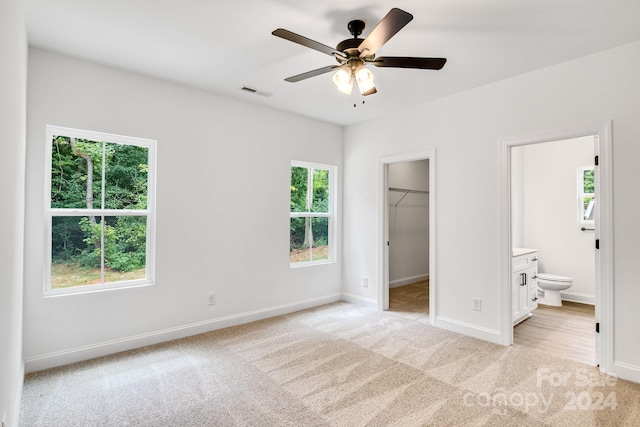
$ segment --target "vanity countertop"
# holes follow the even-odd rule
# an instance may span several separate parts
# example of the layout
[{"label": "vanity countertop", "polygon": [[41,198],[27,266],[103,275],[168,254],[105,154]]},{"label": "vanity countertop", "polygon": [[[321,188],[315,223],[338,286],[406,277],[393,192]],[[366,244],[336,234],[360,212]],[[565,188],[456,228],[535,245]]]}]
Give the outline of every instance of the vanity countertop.
[{"label": "vanity countertop", "polygon": [[513,248],[512,251],[512,256],[514,257],[531,253],[539,251],[537,250],[539,249],[525,248]]}]

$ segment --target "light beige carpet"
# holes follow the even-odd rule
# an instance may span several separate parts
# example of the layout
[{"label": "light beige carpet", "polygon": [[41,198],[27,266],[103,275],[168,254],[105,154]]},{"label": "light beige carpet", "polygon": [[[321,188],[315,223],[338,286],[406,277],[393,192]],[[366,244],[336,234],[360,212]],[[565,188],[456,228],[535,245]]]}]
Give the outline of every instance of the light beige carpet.
[{"label": "light beige carpet", "polygon": [[545,354],[523,346],[503,347],[435,328],[421,322],[345,303],[337,303],[280,317],[33,374],[26,376],[20,426],[385,426],[619,426],[640,424],[640,385],[600,375],[596,368]]}]

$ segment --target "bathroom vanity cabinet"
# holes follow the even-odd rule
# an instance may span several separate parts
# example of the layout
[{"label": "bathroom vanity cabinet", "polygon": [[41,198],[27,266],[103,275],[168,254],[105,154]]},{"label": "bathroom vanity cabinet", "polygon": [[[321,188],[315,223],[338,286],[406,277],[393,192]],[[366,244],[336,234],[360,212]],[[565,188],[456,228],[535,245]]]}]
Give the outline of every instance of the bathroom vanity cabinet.
[{"label": "bathroom vanity cabinet", "polygon": [[536,277],[538,270],[538,264],[537,249],[514,248],[512,260],[512,315],[513,325],[517,324],[531,316],[531,312],[538,307],[537,300],[538,290]]}]

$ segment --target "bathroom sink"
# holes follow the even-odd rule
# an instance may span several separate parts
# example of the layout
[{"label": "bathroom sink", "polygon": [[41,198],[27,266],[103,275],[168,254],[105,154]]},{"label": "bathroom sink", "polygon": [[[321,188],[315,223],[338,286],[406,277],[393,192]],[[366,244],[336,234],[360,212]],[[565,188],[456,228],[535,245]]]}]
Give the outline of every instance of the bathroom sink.
[{"label": "bathroom sink", "polygon": [[527,248],[513,248],[512,251],[512,256],[514,257],[531,253],[538,251],[537,249]]}]

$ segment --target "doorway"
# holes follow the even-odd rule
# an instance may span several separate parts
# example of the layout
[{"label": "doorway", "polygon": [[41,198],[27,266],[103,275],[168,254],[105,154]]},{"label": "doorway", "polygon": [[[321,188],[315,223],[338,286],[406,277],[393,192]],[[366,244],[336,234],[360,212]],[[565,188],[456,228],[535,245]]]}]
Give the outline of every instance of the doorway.
[{"label": "doorway", "polygon": [[[559,356],[592,365],[596,365],[595,348],[595,260],[594,215],[596,202],[594,184],[594,153],[597,136],[590,136],[518,146],[511,149],[511,212],[512,250],[522,255],[512,258],[515,281],[512,285],[514,334],[514,344],[532,347]],[[554,287],[566,282],[563,291],[544,290],[541,278],[550,278],[569,281],[552,283]],[[528,274],[528,283],[522,286],[518,276],[523,273]],[[523,263],[529,257],[536,260],[529,262],[530,266]],[[524,296],[524,302],[515,299]]]},{"label": "doorway", "polygon": [[435,296],[436,292],[435,267],[435,152],[427,152],[383,158],[380,162],[381,174],[380,200],[381,236],[380,252],[381,262],[381,282],[379,297],[379,309],[389,310],[411,319],[433,323],[435,316]]},{"label": "doorway", "polygon": [[[513,248],[526,241],[521,224],[522,206],[514,187],[518,185],[518,173],[513,167],[521,149],[529,147],[536,148],[546,143],[551,144],[555,142],[580,139],[592,140],[594,156],[590,163],[596,165],[594,169],[595,197],[596,203],[591,207],[595,213],[592,225],[581,224],[578,215],[578,197],[572,197],[576,207],[576,219],[572,225],[574,234],[581,234],[583,239],[591,239],[594,245],[592,252],[594,254],[593,293],[584,292],[584,277],[574,291],[573,300],[579,302],[591,302],[595,305],[594,323],[595,347],[595,363],[605,372],[612,372],[612,283],[612,263],[611,166],[611,145],[610,124],[601,128],[538,138],[530,138],[503,142],[503,212],[504,218],[502,239],[503,247],[502,302],[502,327],[505,345],[513,344],[514,319],[513,306]],[[562,275],[561,271],[551,272],[553,268],[562,268],[553,260],[552,249],[546,251],[549,272]],[[532,246],[542,245],[541,241],[535,237],[530,240]],[[530,235],[544,234],[539,227],[530,231]],[[601,244],[594,246],[602,241],[607,243],[607,249]],[[570,291],[566,296],[571,299]]]}]

